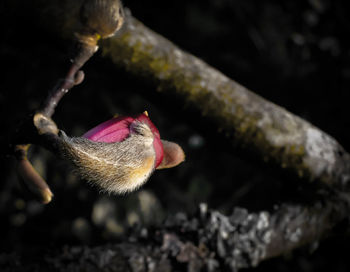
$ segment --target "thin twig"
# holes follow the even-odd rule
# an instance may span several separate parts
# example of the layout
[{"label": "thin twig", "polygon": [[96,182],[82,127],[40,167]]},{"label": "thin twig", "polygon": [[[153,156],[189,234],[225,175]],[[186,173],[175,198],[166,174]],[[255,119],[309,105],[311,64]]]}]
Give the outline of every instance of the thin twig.
[{"label": "thin twig", "polygon": [[84,62],[81,61],[72,63],[72,64],[65,78],[59,81],[56,85],[54,89],[50,92],[39,112],[48,117],[52,117],[54,113],[55,109],[59,102],[66,93],[74,86],[79,84],[83,81],[84,77],[84,72],[79,70],[82,66],[92,55],[87,56],[81,54],[81,56],[85,58]]},{"label": "thin twig", "polygon": [[[79,70],[82,66],[93,54],[97,50],[89,50],[89,48],[81,47],[83,49],[78,53],[76,58],[70,67],[65,78],[57,83],[55,88],[51,91],[42,106],[33,117],[32,121],[37,130],[38,134],[37,136],[41,137],[41,141],[48,142],[43,138],[46,136],[50,139],[60,140],[49,134],[57,135],[58,131],[56,124],[51,118],[58,104],[65,94],[73,87],[81,83],[84,78],[84,73]],[[49,203],[51,200],[53,195],[48,185],[35,169],[27,158],[27,154],[30,147],[30,141],[29,143],[24,145],[23,144],[15,145],[15,151],[17,162],[17,169],[20,176],[31,192],[43,203]]]},{"label": "thin twig", "polygon": [[[42,106],[37,111],[34,115],[30,125],[34,125],[37,131],[36,135],[30,134],[26,141],[14,144],[14,151],[17,155],[17,159],[18,171],[30,190],[36,195],[45,203],[50,202],[52,195],[48,185],[44,180],[36,171],[27,158],[27,153],[31,143],[41,141],[44,146],[49,143],[48,149],[55,149],[60,138],[56,137],[59,131],[55,123],[51,118],[54,113],[57,106],[65,94],[73,87],[81,83],[84,79],[84,74],[80,69],[94,54],[98,50],[97,41],[102,38],[108,38],[120,29],[124,21],[123,8],[119,0],[109,1],[103,1],[85,0],[80,7],[83,20],[80,25],[78,32],[74,33],[76,44],[76,50],[70,67],[64,79],[59,80],[55,87],[48,95]],[[20,131],[20,133],[25,135],[25,131]],[[40,140],[34,139],[29,137],[40,138]]]}]

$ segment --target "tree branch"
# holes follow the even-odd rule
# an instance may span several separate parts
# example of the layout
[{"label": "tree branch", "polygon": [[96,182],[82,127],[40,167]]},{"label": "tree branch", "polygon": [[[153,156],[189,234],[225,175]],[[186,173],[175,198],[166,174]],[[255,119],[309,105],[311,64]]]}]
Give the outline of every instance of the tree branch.
[{"label": "tree branch", "polygon": [[[31,263],[21,264],[28,266],[40,267],[39,271],[47,271],[55,268],[55,271],[109,271],[113,268],[118,267],[119,271],[130,271],[137,272],[150,271],[159,272],[180,270],[196,272],[203,271],[238,271],[239,269],[257,266],[260,262],[273,257],[285,254],[295,248],[318,240],[328,234],[330,229],[346,217],[349,210],[349,198],[326,195],[330,198],[328,202],[318,201],[311,206],[297,205],[283,205],[274,212],[270,213],[266,211],[255,213],[249,213],[246,209],[236,208],[231,215],[226,216],[215,210],[208,210],[206,204],[201,204],[198,212],[194,215],[190,216],[180,213],[170,217],[162,226],[151,228],[138,227],[132,230],[127,241],[90,248],[86,247],[66,247],[62,253],[52,252],[48,254],[38,263]],[[21,271],[14,267],[10,267],[15,271]]]},{"label": "tree branch", "polygon": [[129,72],[156,82],[158,91],[163,92],[174,93],[186,102],[201,111],[202,115],[214,120],[219,128],[228,135],[234,145],[253,152],[264,162],[271,162],[301,178],[311,181],[318,180],[329,185],[346,186],[350,178],[350,156],[333,138],[299,117],[257,95],[189,53],[185,52],[169,41],[146,27],[135,18],[129,16],[123,33],[119,36],[103,42],[101,49],[104,56],[112,60],[115,64],[124,68]]},{"label": "tree branch", "polygon": [[[324,184],[343,188],[348,185],[350,177],[350,156],[335,139],[299,117],[257,95],[189,53],[185,52],[166,39],[145,26],[127,12],[125,26],[117,36],[103,41],[101,45],[102,54],[116,65],[135,75],[155,82],[158,91],[173,94],[183,99],[184,103],[192,105],[196,108],[206,117],[214,121],[217,125],[229,138],[234,145],[252,153],[262,161],[271,163],[293,174],[297,177],[310,181],[319,181]],[[51,18],[50,22],[45,24],[49,31],[63,37],[69,36],[74,30],[75,19],[80,1],[62,4],[54,1],[44,2],[37,0],[41,9],[37,9],[36,19]]]}]

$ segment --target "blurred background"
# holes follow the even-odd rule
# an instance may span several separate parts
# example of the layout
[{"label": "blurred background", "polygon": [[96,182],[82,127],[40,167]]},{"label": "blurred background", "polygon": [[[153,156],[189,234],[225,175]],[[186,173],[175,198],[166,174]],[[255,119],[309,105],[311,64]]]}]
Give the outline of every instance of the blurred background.
[{"label": "blurred background", "polygon": [[[10,9],[5,0],[0,11],[1,33],[0,55],[2,70],[0,85],[1,160],[2,174],[0,185],[0,267],[6,262],[5,254],[15,254],[34,261],[41,258],[46,250],[59,249],[67,245],[97,245],[116,242],[124,235],[128,228],[136,224],[153,225],[161,223],[164,218],[177,212],[193,213],[201,202],[208,202],[209,206],[228,214],[236,206],[246,207],[251,211],[269,210],[283,202],[295,202],[304,197],[305,188],[301,185],[284,181],[285,177],[266,166],[235,152],[218,130],[195,111],[174,97],[168,97],[155,91],[155,86],[117,69],[98,53],[84,67],[86,77],[83,83],[73,89],[61,102],[53,118],[68,135],[79,136],[89,129],[116,114],[133,114],[148,111],[151,119],[158,128],[163,138],[179,143],[186,152],[186,162],[173,169],[157,171],[139,191],[123,196],[117,196],[100,193],[73,174],[67,164],[42,148],[32,147],[30,157],[35,167],[48,182],[55,196],[51,204],[41,205],[20,188],[13,158],[4,155],[9,138],[9,133],[23,118],[38,107],[58,78],[63,76],[68,63],[69,48],[67,44],[29,20],[25,9]],[[197,56],[256,93],[284,107],[312,123],[333,136],[349,151],[350,147],[350,39],[349,3],[344,0],[292,0],[276,1],[230,0],[146,1],[124,0],[124,5],[129,8],[135,17],[185,50]],[[296,251],[287,256],[264,262],[254,271],[349,271],[349,238],[343,231],[322,242]]]}]

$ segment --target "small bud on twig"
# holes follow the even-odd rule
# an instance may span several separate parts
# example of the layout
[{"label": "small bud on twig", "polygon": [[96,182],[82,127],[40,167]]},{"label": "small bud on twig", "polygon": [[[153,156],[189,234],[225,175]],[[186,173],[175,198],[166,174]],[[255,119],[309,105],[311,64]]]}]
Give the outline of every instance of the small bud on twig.
[{"label": "small bud on twig", "polygon": [[40,112],[39,112],[34,115],[33,120],[34,125],[37,129],[38,130],[38,134],[41,135],[47,133],[51,133],[57,135],[59,131],[54,121],[49,117]]},{"label": "small bud on twig", "polygon": [[83,27],[82,33],[79,33],[78,36],[79,40],[84,44],[88,45],[95,46],[97,42],[100,38],[104,39],[109,37],[113,35],[120,29],[124,22],[124,13],[122,5],[120,0],[85,0],[81,8],[80,12],[80,16]]}]

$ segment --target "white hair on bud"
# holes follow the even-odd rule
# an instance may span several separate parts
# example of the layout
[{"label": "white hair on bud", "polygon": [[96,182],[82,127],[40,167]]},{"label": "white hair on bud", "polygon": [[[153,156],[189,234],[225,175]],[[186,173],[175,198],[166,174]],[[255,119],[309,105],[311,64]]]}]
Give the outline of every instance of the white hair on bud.
[{"label": "white hair on bud", "polygon": [[108,192],[121,194],[135,190],[145,183],[154,170],[155,164],[155,151],[153,145],[153,134],[147,124],[137,121],[132,124],[130,135],[123,141],[114,143],[96,142],[90,140],[82,137],[76,137],[70,138],[61,130],[62,145],[61,146],[62,156],[68,159],[74,164],[79,175],[88,181],[99,186],[103,190]]}]

